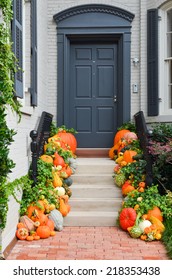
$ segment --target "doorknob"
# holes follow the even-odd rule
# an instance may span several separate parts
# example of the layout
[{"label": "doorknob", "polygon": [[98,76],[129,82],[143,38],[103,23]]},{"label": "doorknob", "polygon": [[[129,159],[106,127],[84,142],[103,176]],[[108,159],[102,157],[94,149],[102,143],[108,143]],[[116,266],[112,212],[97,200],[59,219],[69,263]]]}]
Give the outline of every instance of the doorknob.
[{"label": "doorknob", "polygon": [[114,103],[118,102],[117,101],[117,96],[115,94],[113,101],[114,99]]}]

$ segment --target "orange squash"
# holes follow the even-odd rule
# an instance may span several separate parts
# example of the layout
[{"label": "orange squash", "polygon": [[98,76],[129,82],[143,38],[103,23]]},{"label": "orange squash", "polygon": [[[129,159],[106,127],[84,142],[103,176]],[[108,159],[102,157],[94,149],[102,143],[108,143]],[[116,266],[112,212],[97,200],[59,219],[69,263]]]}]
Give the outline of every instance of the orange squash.
[{"label": "orange squash", "polygon": [[123,155],[123,160],[127,162],[128,163],[132,163],[134,161],[133,156],[137,155],[137,152],[132,150],[126,150]]},{"label": "orange squash", "polygon": [[63,217],[67,216],[67,215],[70,210],[68,206],[68,204],[66,204],[64,200],[61,198],[60,199],[60,205],[59,210],[61,213]]},{"label": "orange squash", "polygon": [[27,236],[26,239],[28,241],[33,241],[34,239],[34,237],[32,236]]},{"label": "orange squash", "polygon": [[122,137],[123,139],[124,134],[128,132],[130,132],[130,131],[126,129],[121,129],[123,130],[119,130],[115,135],[114,140],[114,145],[118,143],[119,142]]},{"label": "orange squash", "polygon": [[64,157],[62,157],[56,152],[54,153],[54,157],[53,164],[56,166],[61,165],[62,167],[65,166],[65,162],[63,158]]},{"label": "orange squash", "polygon": [[34,240],[40,240],[40,236],[36,235],[33,236]]},{"label": "orange squash", "polygon": [[108,154],[110,159],[114,159],[115,154],[117,154],[118,148],[115,144],[113,147],[111,147]]},{"label": "orange squash", "polygon": [[22,216],[20,218],[20,224],[21,224],[25,225],[22,227],[24,227],[29,231],[34,231],[35,229],[35,225],[33,221],[26,215]]},{"label": "orange squash", "polygon": [[56,233],[53,229],[50,233],[50,236],[55,236],[56,234]]}]

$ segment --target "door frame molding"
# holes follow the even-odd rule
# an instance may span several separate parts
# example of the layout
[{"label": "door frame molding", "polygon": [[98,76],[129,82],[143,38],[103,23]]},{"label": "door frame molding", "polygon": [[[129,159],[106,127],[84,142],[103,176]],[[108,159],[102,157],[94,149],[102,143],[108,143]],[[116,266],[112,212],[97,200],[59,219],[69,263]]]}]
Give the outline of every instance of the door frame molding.
[{"label": "door frame molding", "polygon": [[54,15],[54,19],[57,25],[57,57],[58,61],[57,78],[57,92],[58,96],[57,107],[57,122],[59,126],[64,124],[68,127],[68,113],[64,106],[68,105],[70,91],[68,82],[69,78],[70,48],[70,44],[75,40],[85,40],[93,38],[101,38],[106,41],[110,39],[114,40],[118,40],[119,61],[118,62],[119,68],[118,93],[119,91],[117,110],[117,126],[120,126],[121,124],[130,120],[130,56],[131,34],[131,23],[135,15],[129,12],[116,7],[105,5],[94,4],[92,5],[87,5],[77,6],[63,11]]}]

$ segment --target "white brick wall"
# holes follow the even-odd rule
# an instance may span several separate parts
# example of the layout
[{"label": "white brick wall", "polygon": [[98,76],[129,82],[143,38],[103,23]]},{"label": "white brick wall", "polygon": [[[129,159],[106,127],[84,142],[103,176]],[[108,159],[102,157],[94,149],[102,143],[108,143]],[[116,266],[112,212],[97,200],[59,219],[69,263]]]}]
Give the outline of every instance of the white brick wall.
[{"label": "white brick wall", "polygon": [[[28,173],[28,168],[29,170],[31,156],[30,151],[30,131],[36,128],[41,114],[43,110],[50,112],[48,105],[48,53],[47,36],[48,32],[47,19],[47,0],[38,0],[38,59],[38,69],[39,73],[38,86],[38,107],[34,108],[28,107],[30,103],[25,97],[23,101],[22,99],[23,109],[22,119],[20,123],[17,122],[16,114],[9,109],[8,112],[7,122],[9,127],[14,129],[17,131],[17,135],[15,135],[14,140],[15,140],[10,147],[10,158],[13,159],[16,165],[12,172],[9,176],[9,180],[11,181],[24,175]],[[24,46],[25,53],[24,70],[25,88],[30,88],[30,19],[30,3],[28,0],[24,7],[24,15],[25,19],[24,30],[25,41]],[[2,245],[4,250],[10,242],[11,242],[15,235],[16,224],[18,220],[18,214],[19,206],[13,198],[10,198],[8,215],[7,224],[2,236],[3,236],[3,240]],[[30,98],[29,93],[27,93],[29,100]]]}]

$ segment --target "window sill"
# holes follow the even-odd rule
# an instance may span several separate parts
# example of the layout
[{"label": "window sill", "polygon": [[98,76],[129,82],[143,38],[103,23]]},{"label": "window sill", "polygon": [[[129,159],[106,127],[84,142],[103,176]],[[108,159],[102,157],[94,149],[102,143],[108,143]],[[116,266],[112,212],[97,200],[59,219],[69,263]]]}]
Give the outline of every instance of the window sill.
[{"label": "window sill", "polygon": [[158,122],[171,123],[172,121],[172,115],[160,115],[156,117],[146,117],[146,122],[149,123]]},{"label": "window sill", "polygon": [[31,116],[33,113],[33,107],[27,106],[23,106],[21,109],[21,113],[24,115],[26,115]]}]

